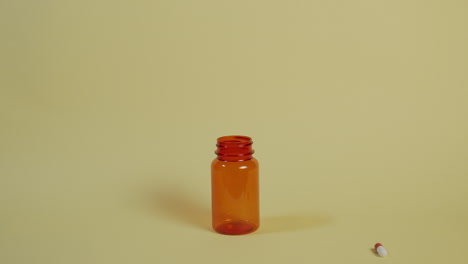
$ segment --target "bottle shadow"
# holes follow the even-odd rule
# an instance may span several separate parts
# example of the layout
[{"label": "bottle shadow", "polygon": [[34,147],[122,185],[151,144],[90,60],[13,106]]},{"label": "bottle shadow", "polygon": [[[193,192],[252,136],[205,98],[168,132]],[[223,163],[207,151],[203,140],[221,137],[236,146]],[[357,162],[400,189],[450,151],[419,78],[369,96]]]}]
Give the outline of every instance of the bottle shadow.
[{"label": "bottle shadow", "polygon": [[[159,217],[163,217],[179,224],[189,226],[207,231],[213,231],[211,225],[211,210],[208,205],[209,201],[203,203],[199,196],[190,193],[185,190],[172,188],[152,190],[145,201],[150,204],[150,210],[157,214]],[[266,234],[273,233],[292,232],[310,229],[318,228],[331,223],[331,218],[326,216],[313,214],[292,214],[290,215],[274,216],[261,218],[261,227],[253,234]]]},{"label": "bottle shadow", "polygon": [[318,228],[330,223],[332,218],[326,216],[310,214],[292,214],[290,215],[267,217],[261,219],[261,225],[259,229],[256,233],[259,234],[277,233],[286,232],[292,232],[310,229]]},{"label": "bottle shadow", "polygon": [[160,216],[180,224],[206,230],[211,230],[211,216],[210,209],[202,203],[200,198],[185,191],[172,188],[170,189],[162,189],[156,190],[150,193],[149,198],[150,208]]},{"label": "bottle shadow", "polygon": [[[181,186],[167,185],[168,186],[160,185],[156,188],[146,189],[144,200],[147,210],[152,214],[178,224],[213,232],[211,225],[211,214],[210,201],[204,196],[198,195]],[[327,216],[309,213],[298,213],[294,214],[261,217],[260,222],[260,228],[253,234],[266,234],[273,233],[292,232],[310,229],[319,228],[330,223],[332,219]]]}]

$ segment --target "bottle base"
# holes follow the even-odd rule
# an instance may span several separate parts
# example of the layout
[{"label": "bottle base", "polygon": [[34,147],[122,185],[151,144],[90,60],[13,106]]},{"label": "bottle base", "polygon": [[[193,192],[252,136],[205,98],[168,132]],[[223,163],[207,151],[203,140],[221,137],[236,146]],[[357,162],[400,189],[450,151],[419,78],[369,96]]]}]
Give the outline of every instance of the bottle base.
[{"label": "bottle base", "polygon": [[224,223],[223,223],[215,227],[214,228],[217,233],[228,235],[242,235],[254,232],[258,229],[258,225],[255,225],[247,221],[232,221]]}]

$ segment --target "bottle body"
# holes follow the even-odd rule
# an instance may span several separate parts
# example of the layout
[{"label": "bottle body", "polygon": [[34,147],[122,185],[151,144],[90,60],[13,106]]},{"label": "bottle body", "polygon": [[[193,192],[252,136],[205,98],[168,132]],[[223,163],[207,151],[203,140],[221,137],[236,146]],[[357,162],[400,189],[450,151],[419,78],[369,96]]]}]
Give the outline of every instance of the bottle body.
[{"label": "bottle body", "polygon": [[212,226],[215,231],[222,234],[235,235],[240,235],[250,233],[258,229],[260,223],[259,208],[259,165],[257,160],[252,157],[253,150],[251,150],[251,139],[247,137],[237,136],[219,137],[218,142],[217,158],[213,161],[211,166],[212,198]]}]

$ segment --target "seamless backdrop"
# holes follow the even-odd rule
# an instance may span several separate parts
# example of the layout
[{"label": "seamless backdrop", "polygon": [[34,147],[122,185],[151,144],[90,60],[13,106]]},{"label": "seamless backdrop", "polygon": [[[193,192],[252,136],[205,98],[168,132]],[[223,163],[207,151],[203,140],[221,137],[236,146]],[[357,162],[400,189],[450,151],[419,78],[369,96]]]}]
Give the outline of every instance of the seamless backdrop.
[{"label": "seamless backdrop", "polygon": [[[0,11],[0,264],[144,263],[396,263],[467,263],[468,209],[468,9],[467,1],[366,0],[254,1],[105,1],[1,0]],[[252,235],[233,237],[215,234],[210,227],[210,166],[217,137],[232,134],[251,135],[261,168],[261,229]],[[381,260],[370,249],[377,242],[383,243],[391,255]]]}]

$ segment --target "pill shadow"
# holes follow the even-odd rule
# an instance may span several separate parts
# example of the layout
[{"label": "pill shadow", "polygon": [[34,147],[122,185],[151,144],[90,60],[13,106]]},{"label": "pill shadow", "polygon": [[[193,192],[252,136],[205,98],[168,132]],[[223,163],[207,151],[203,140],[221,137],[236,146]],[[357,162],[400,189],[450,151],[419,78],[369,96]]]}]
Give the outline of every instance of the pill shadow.
[{"label": "pill shadow", "polygon": [[207,203],[203,203],[197,195],[186,190],[178,188],[162,188],[160,187],[148,193],[147,198],[147,202],[151,211],[159,217],[162,217],[179,224],[189,226],[200,229],[211,230],[210,222],[211,224],[210,210]]},{"label": "pill shadow", "polygon": [[323,215],[305,214],[290,214],[292,215],[287,215],[267,217],[261,219],[261,225],[257,233],[260,234],[276,233],[301,231],[302,230],[318,228],[328,224],[331,222],[331,218]]},{"label": "pill shadow", "polygon": [[381,257],[376,251],[374,248],[370,248],[370,250],[373,254],[374,255],[378,257]]}]

